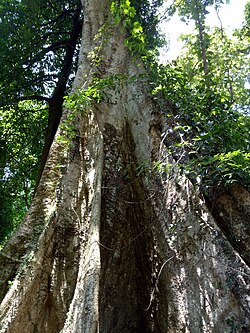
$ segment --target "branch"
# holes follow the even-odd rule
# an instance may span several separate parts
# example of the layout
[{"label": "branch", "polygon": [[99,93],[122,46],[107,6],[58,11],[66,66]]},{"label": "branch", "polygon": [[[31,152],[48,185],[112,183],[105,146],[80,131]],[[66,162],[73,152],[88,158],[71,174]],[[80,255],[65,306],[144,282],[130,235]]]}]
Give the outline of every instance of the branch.
[{"label": "branch", "polygon": [[219,14],[219,9],[217,5],[215,5],[215,9],[217,17],[220,23],[220,27],[222,38],[224,38],[224,31],[222,21]]},{"label": "branch", "polygon": [[[52,24],[56,23],[66,16],[71,14],[74,13],[74,9],[68,9],[70,10],[64,9],[58,16],[53,19],[51,19],[45,15],[42,16],[47,20],[49,21],[47,22],[46,23],[41,25],[41,27],[51,26]],[[55,9],[55,11],[59,12],[59,11]]]},{"label": "branch", "polygon": [[45,34],[41,37],[41,39],[46,40],[48,37],[57,35],[61,36],[59,35],[68,35],[71,33],[68,31],[62,31],[52,32],[52,31]]},{"label": "branch", "polygon": [[55,42],[50,45],[42,50],[41,53],[41,54],[45,54],[50,51],[53,51],[57,49],[65,47],[64,48],[68,45],[68,40],[63,40],[61,41]]},{"label": "branch", "polygon": [[17,99],[20,101],[31,100],[44,101],[49,103],[51,102],[51,98],[49,97],[38,95],[31,95],[29,96],[22,96]]}]

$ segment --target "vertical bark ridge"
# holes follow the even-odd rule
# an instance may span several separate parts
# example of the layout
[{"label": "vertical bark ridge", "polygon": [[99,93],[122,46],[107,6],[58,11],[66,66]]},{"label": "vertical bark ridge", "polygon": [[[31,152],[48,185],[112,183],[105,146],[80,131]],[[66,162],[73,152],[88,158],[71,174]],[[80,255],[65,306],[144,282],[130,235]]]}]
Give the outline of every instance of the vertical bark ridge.
[{"label": "vertical bark ridge", "polygon": [[144,230],[152,217],[147,201],[143,183],[136,169],[135,145],[127,125],[120,134],[113,126],[105,125],[104,144],[106,150],[104,168],[101,231],[101,264],[100,287],[100,332],[151,332],[151,323],[150,312],[146,311],[149,299],[151,287],[153,244],[152,229]]}]

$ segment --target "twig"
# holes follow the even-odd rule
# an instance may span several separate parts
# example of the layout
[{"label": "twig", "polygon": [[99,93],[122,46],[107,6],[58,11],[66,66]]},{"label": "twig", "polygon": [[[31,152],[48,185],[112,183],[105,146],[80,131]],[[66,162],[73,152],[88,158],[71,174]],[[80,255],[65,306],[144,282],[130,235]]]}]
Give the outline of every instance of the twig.
[{"label": "twig", "polygon": [[148,306],[145,310],[146,311],[148,311],[150,308],[152,304],[152,302],[154,298],[155,292],[157,289],[157,288],[161,274],[163,270],[163,269],[167,263],[175,257],[176,257],[176,254],[174,254],[174,255],[166,260],[162,265],[159,272],[153,289],[151,293],[149,305]]}]

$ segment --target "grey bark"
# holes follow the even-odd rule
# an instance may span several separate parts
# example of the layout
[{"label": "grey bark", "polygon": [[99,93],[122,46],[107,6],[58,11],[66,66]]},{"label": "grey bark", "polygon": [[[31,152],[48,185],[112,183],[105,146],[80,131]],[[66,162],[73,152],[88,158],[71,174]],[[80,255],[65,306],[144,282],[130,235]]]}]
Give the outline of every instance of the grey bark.
[{"label": "grey bark", "polygon": [[[176,161],[170,156],[159,131],[162,113],[146,93],[147,82],[143,76],[145,70],[139,60],[133,60],[124,44],[125,34],[123,30],[110,24],[108,13],[108,1],[84,0],[84,16],[81,55],[74,90],[88,88],[94,74],[102,78],[117,74],[125,74],[116,90],[106,91],[108,97],[100,104],[93,103],[83,110],[74,122],[76,134],[69,148],[65,147],[55,138],[35,199],[24,222],[3,250],[0,257],[1,278],[0,333],[38,332],[42,333],[115,332],[219,333],[250,332],[249,311],[249,253],[242,253],[243,245],[236,248],[226,231],[229,224],[231,231],[239,241],[245,244],[246,252],[249,241],[248,225],[250,194],[240,187],[232,189],[230,194],[224,194],[210,206],[186,178],[179,174]],[[97,66],[93,65],[89,56],[96,46],[101,46],[98,52],[101,59]],[[168,171],[157,171],[152,165],[160,160],[168,165]],[[100,38],[95,38],[105,22],[108,28],[104,29]],[[132,82],[129,78],[137,76],[137,80]]]}]

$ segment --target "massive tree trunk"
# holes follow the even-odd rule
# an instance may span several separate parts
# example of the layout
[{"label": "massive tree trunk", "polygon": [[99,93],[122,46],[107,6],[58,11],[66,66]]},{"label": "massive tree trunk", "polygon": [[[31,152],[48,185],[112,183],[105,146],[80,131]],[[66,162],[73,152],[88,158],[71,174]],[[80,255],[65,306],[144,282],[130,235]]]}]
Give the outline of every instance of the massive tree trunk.
[{"label": "massive tree trunk", "polygon": [[[65,146],[57,139],[62,130],[58,131],[32,205],[24,222],[6,245],[0,256],[1,280],[0,332],[74,333],[85,332],[118,333],[125,332],[217,333],[250,332],[249,287],[249,232],[250,194],[238,185],[212,201],[207,197],[207,203],[187,179],[179,174],[176,162],[170,155],[159,130],[164,119],[160,116],[161,112],[147,93],[143,66],[138,60],[132,59],[124,43],[125,31],[113,25],[109,15],[109,1],[85,0],[83,4],[84,15],[81,54],[74,89],[86,89],[97,74],[100,79],[122,73],[115,89],[110,88],[102,102],[85,106],[74,121],[75,134],[70,146]],[[159,160],[168,164],[168,170],[153,168],[154,162]],[[99,62],[94,65],[89,54],[98,47]],[[100,37],[96,37],[100,29],[105,24]],[[67,111],[62,122],[66,120],[71,111]]]}]

